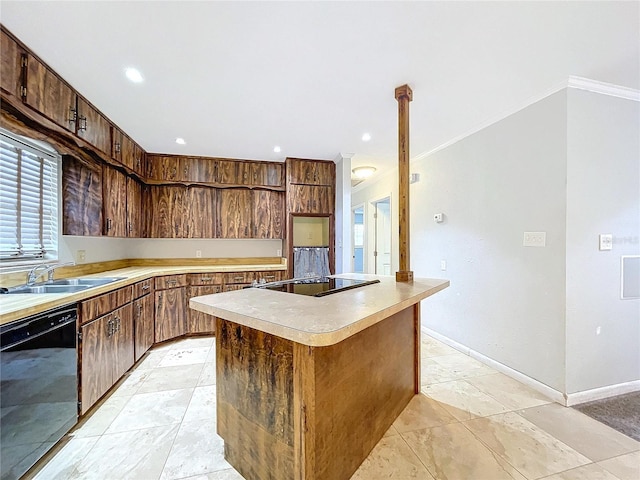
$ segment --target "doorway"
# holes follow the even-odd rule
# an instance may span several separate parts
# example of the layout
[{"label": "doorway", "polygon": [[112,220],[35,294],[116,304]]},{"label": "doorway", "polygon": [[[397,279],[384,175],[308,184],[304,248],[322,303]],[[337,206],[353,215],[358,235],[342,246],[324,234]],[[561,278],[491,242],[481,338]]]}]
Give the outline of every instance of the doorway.
[{"label": "doorway", "polygon": [[353,226],[352,233],[353,236],[352,241],[353,248],[352,259],[352,271],[356,273],[364,273],[364,267],[365,237],[364,206],[362,205],[352,209],[352,222]]},{"label": "doorway", "polygon": [[391,275],[391,220],[390,197],[386,197],[373,203],[374,211],[374,273],[381,275]]}]

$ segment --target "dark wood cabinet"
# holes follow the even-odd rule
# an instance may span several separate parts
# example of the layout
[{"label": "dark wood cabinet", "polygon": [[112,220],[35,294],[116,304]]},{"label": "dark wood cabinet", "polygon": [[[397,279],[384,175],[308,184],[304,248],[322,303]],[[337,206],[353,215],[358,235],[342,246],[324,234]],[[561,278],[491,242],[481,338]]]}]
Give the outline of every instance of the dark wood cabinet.
[{"label": "dark wood cabinet", "polygon": [[127,237],[127,177],[120,171],[107,165],[103,165],[103,194],[104,216],[104,234],[108,236],[119,237]]},{"label": "dark wood cabinet", "polygon": [[126,233],[127,237],[138,238],[142,238],[146,237],[143,206],[143,192],[146,188],[142,183],[131,177],[126,177],[127,206],[126,211]]},{"label": "dark wood cabinet", "polygon": [[155,328],[154,309],[153,304],[154,300],[153,291],[153,279],[148,279],[134,284],[134,299],[132,303],[132,309],[134,332],[134,349],[135,361],[138,361],[147,350],[153,345],[155,337]]},{"label": "dark wood cabinet", "polygon": [[335,163],[328,161],[297,159],[287,158],[287,176],[288,183],[296,184],[315,185],[320,185],[335,186]]},{"label": "dark wood cabinet", "polygon": [[82,162],[72,156],[66,155],[62,157],[62,189],[63,235],[78,235],[97,236],[102,235],[103,226],[102,179],[102,166],[95,164]]},{"label": "dark wood cabinet", "polygon": [[189,187],[186,197],[185,214],[188,218],[187,236],[191,238],[215,238],[216,228],[216,209],[217,193],[216,189],[205,187]]},{"label": "dark wood cabinet", "polygon": [[288,212],[293,213],[326,214],[333,215],[335,206],[335,192],[333,187],[291,184],[287,195],[288,199]]},{"label": "dark wood cabinet", "polygon": [[113,320],[115,327],[114,339],[115,345],[115,351],[113,379],[113,385],[132,367],[135,361],[134,350],[134,328],[132,310],[132,304],[128,304],[113,312]]},{"label": "dark wood cabinet", "polygon": [[130,170],[141,176],[145,176],[146,172],[144,166],[144,150],[139,146],[129,137],[116,127],[112,127],[112,132],[111,157],[115,160],[119,162]]},{"label": "dark wood cabinet", "polygon": [[5,32],[1,30],[0,34],[1,38],[0,73],[0,87],[8,93],[17,97],[23,96],[21,90],[22,84],[22,56],[23,52],[18,43]]},{"label": "dark wood cabinet", "polygon": [[155,238],[186,238],[188,221],[186,214],[185,198],[187,195],[187,187],[181,186],[159,186],[153,185],[149,187],[150,205],[152,209],[152,214],[148,216],[148,232],[150,237]]},{"label": "dark wood cabinet", "polygon": [[252,162],[251,165],[252,185],[268,186],[273,187],[279,187],[284,186],[284,165],[281,163],[275,163],[271,162],[267,163]]},{"label": "dark wood cabinet", "polygon": [[[215,334],[215,317],[189,308],[188,310],[187,333],[206,334]],[[196,285],[188,287],[188,298],[218,293],[222,292],[222,285]]]},{"label": "dark wood cabinet", "polygon": [[175,156],[166,156],[154,154],[147,154],[147,179],[158,181],[182,182],[187,180],[188,163],[185,157]]},{"label": "dark wood cabinet", "polygon": [[80,327],[82,347],[81,345],[81,413],[84,414],[113,385],[113,352],[115,348],[113,338],[113,315],[109,314]]},{"label": "dark wood cabinet", "polygon": [[215,184],[215,178],[216,162],[214,159],[205,157],[187,157],[185,161],[186,165],[183,167],[185,171],[185,180],[189,182],[204,184]]},{"label": "dark wood cabinet", "polygon": [[252,238],[263,239],[274,239],[283,238],[284,230],[284,193],[275,191],[265,190],[252,190],[252,199],[253,213],[252,217],[253,227],[253,233]]},{"label": "dark wood cabinet", "polygon": [[24,56],[27,63],[25,84],[26,90],[23,96],[24,102],[60,126],[74,133],[76,132],[77,109],[77,97],[75,91],[42,63],[29,53]]},{"label": "dark wood cabinet", "polygon": [[95,147],[102,152],[109,154],[111,153],[111,126],[109,121],[97,110],[85,100],[81,97],[77,97],[77,104],[76,134]]},{"label": "dark wood cabinet", "polygon": [[155,278],[155,342],[162,342],[185,334],[186,330],[186,311],[187,307],[186,282],[186,275],[170,275]]},{"label": "dark wood cabinet", "polygon": [[218,238],[225,238],[240,239],[243,238],[252,238],[253,234],[252,229],[252,191],[245,189],[225,189],[220,190],[217,215],[218,219]]}]

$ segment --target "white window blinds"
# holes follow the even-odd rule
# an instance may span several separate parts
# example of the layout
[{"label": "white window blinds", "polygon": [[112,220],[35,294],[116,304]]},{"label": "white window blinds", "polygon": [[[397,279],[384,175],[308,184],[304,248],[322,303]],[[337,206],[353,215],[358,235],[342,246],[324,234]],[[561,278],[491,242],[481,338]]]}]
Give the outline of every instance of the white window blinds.
[{"label": "white window blinds", "polygon": [[31,259],[57,259],[58,225],[58,156],[40,149],[23,141],[0,132],[0,260],[4,263],[19,262]]}]

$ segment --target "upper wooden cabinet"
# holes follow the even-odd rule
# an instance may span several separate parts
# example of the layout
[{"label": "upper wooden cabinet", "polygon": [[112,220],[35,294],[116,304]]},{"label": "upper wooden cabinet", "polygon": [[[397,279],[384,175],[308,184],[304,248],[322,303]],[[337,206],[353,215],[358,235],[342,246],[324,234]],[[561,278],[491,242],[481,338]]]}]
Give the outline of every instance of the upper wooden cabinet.
[{"label": "upper wooden cabinet", "polygon": [[23,95],[24,102],[57,124],[73,133],[76,133],[77,111],[77,97],[75,91],[42,63],[31,54],[25,54],[24,58],[26,62],[26,71],[25,88]]},{"label": "upper wooden cabinet", "polygon": [[0,87],[5,91],[17,97],[22,97],[22,56],[23,52],[17,42],[4,31],[1,32],[0,78]]},{"label": "upper wooden cabinet", "polygon": [[253,214],[252,220],[253,224],[253,234],[252,238],[263,239],[274,239],[283,238],[284,232],[284,196],[283,192],[272,191],[268,190],[253,190],[253,200],[252,198]]},{"label": "upper wooden cabinet", "polygon": [[74,157],[65,155],[62,160],[62,197],[63,227],[62,231],[64,235],[97,236],[102,235],[103,227],[103,202],[102,169],[100,165],[82,162]]},{"label": "upper wooden cabinet", "polygon": [[129,137],[116,127],[112,127],[112,133],[111,156],[125,167],[143,177],[146,175],[144,150]]},{"label": "upper wooden cabinet", "polygon": [[120,171],[107,165],[103,165],[103,194],[104,216],[105,225],[104,228],[104,234],[108,236],[123,237],[127,237],[127,177]]},{"label": "upper wooden cabinet", "polygon": [[284,194],[281,192],[265,190],[222,189],[219,193],[217,218],[218,216],[218,224],[217,237],[222,238],[244,238],[275,239],[283,237],[284,229]]},{"label": "upper wooden cabinet", "polygon": [[333,187],[317,185],[303,185],[291,184],[287,193],[288,205],[287,205],[289,213],[299,213],[320,214],[333,215],[335,207],[335,193]]},{"label": "upper wooden cabinet", "polygon": [[144,204],[144,193],[146,186],[131,177],[126,177],[127,202],[126,217],[126,237],[141,238],[146,236],[143,208]]},{"label": "upper wooden cabinet", "polygon": [[155,238],[186,238],[188,221],[186,217],[186,205],[187,187],[183,186],[162,186],[150,186],[148,195],[149,201],[148,205],[152,207],[152,214],[147,216],[148,220],[147,229],[150,237]]},{"label": "upper wooden cabinet", "polygon": [[154,154],[147,154],[147,179],[165,182],[186,182],[188,171],[186,157],[172,156],[166,156]]},{"label": "upper wooden cabinet", "polygon": [[291,184],[320,185],[335,186],[335,163],[330,161],[311,160],[288,158],[286,159],[287,177],[287,182]]},{"label": "upper wooden cabinet", "polygon": [[208,187],[192,187],[188,189],[186,200],[185,213],[188,217],[188,228],[186,234],[189,238],[215,238],[216,228],[216,211],[217,193],[216,189]]},{"label": "upper wooden cabinet", "polygon": [[110,154],[111,150],[111,126],[109,121],[97,110],[81,97],[77,97],[77,108],[76,131],[77,135],[104,153]]}]

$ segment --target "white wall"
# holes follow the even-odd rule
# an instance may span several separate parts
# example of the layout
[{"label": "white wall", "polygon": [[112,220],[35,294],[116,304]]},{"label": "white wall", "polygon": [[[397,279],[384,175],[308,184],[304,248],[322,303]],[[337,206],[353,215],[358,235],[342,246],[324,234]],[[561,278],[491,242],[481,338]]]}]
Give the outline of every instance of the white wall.
[{"label": "white wall", "polygon": [[[411,185],[411,268],[417,277],[450,278],[451,287],[424,302],[422,319],[423,325],[454,341],[476,351],[562,393],[571,393],[640,379],[640,309],[637,300],[619,300],[620,254],[638,253],[639,179],[638,102],[565,88],[488,127],[412,164],[411,172],[420,174],[420,182]],[[397,191],[395,176],[389,176],[352,194],[353,205],[370,203],[391,191],[393,220],[397,226]],[[546,247],[523,247],[524,231],[546,231]],[[614,252],[597,252],[597,233],[614,233]],[[444,213],[446,221],[437,225],[432,218],[435,213]],[[600,336],[595,335],[596,326],[602,326]],[[446,261],[446,271],[441,271],[441,260]],[[423,134],[412,130],[412,136]]]},{"label": "white wall", "polygon": [[[640,253],[640,102],[578,90],[569,89],[568,103],[567,266],[567,392],[572,393],[640,379],[640,300],[620,300],[620,256]],[[614,242],[612,251],[598,251],[598,234],[613,234]]]},{"label": "white wall", "polygon": [[346,154],[342,153],[336,159],[336,191],[335,214],[335,273],[343,273],[352,271],[352,249],[351,226],[351,158],[354,154]]},{"label": "white wall", "polygon": [[282,240],[230,239],[127,239],[99,237],[62,236],[60,261],[75,261],[77,250],[86,250],[86,263],[128,258],[196,258],[196,250],[202,250],[202,258],[272,257],[281,256]]}]

